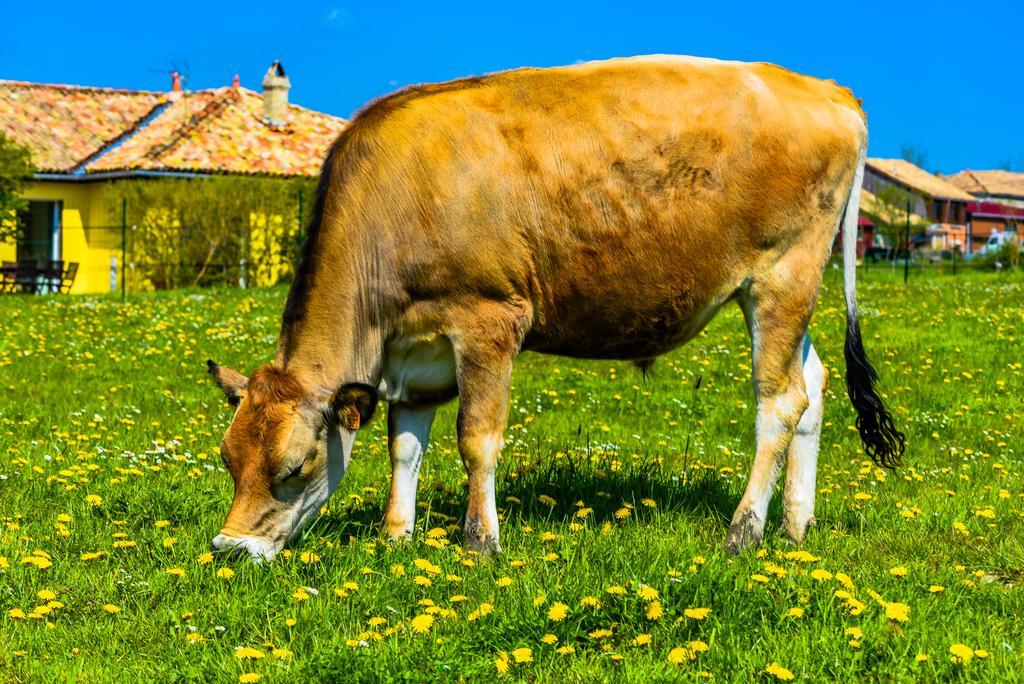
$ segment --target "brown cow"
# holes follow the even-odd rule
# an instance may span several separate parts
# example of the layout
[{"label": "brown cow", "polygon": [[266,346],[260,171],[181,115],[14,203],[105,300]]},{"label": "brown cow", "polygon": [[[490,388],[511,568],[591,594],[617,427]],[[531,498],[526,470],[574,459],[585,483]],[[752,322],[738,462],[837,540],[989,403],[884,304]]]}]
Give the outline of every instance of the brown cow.
[{"label": "brown cow", "polygon": [[904,443],[874,388],[875,375],[862,349],[854,296],[856,223],[867,136],[864,114],[848,89],[773,66],[656,55],[549,69],[524,69],[400,91],[369,106],[340,135],[325,159],[307,242],[286,304],[276,360],[246,378],[210,362],[210,370],[237,409],[221,452],[235,483],[234,501],[214,548],[248,551],[254,558],[271,558],[324,504],[345,472],[357,429],[371,419],[379,393],[388,403],[389,444],[393,474],[383,526],[395,539],[413,533],[418,472],[437,406],[458,396],[458,446],[470,480],[464,544],[475,551],[500,551],[493,476],[506,422],[512,361],[524,349],[581,358],[648,361],[694,338],[724,304],[735,299],[743,309],[752,338],[757,444],[750,480],[730,526],[725,546],[734,553],[760,541],[776,477],[787,464],[783,530],[799,542],[812,522],[825,372],[806,333],[837,229],[842,222],[847,313],[847,384],[866,451],[882,466],[898,464]]}]

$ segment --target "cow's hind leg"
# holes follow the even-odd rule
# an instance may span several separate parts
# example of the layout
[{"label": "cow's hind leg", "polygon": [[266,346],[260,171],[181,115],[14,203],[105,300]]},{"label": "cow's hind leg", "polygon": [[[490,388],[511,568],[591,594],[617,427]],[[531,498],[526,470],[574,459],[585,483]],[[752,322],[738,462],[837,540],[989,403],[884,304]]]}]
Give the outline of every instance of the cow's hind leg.
[{"label": "cow's hind leg", "polygon": [[400,403],[393,403],[388,408],[389,449],[392,469],[392,476],[387,506],[384,517],[384,531],[392,539],[400,539],[408,537],[412,534],[415,522],[417,485],[421,463],[428,444],[430,430],[436,411],[436,407],[413,407]]},{"label": "cow's hind leg", "polygon": [[757,404],[756,427],[756,451],[748,485],[732,520],[726,539],[726,551],[738,553],[762,540],[767,511],[774,487],[797,428],[809,404],[802,362],[802,347],[807,325],[816,299],[820,280],[803,271],[801,277],[791,277],[793,263],[782,263],[771,272],[764,275],[746,289],[741,300],[752,340],[754,385]]},{"label": "cow's hind leg", "polygon": [[814,508],[816,488],[816,477],[823,409],[824,392],[827,379],[826,372],[810,340],[809,336],[805,335],[802,347],[802,366],[804,382],[808,399],[808,406],[798,424],[788,450],[783,509],[783,531],[794,543],[802,542],[809,526],[814,525]]}]

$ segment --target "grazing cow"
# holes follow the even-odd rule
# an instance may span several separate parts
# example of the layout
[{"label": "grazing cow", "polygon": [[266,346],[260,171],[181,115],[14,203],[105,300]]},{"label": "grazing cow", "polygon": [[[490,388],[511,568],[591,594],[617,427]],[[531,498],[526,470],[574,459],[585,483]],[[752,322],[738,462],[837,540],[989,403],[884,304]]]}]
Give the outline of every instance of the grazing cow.
[{"label": "grazing cow", "polygon": [[458,447],[469,478],[463,543],[479,552],[500,551],[494,473],[506,423],[512,362],[524,350],[593,359],[623,359],[645,364],[696,336],[726,302],[739,302],[752,338],[757,448],[748,485],[729,528],[725,547],[735,553],[761,540],[773,487],[786,463],[783,531],[798,543],[814,519],[815,480],[826,373],[806,332],[837,230],[842,225],[847,324],[847,385],[866,452],[880,465],[894,467],[903,455],[903,440],[874,387],[875,375],[861,344],[855,299],[855,240],[867,135],[864,113],[848,89],[769,65],[656,55],[550,69],[523,69],[402,90],[367,106],[336,139],[324,162],[308,236],[286,304],[276,359],[249,378],[210,362],[209,370],[237,410],[220,452],[235,484],[234,502],[214,546],[270,559],[320,510],[346,470],[357,430],[371,419],[379,396],[387,402],[392,479],[383,525],[393,539],[413,533],[418,473],[437,406],[458,397]]}]

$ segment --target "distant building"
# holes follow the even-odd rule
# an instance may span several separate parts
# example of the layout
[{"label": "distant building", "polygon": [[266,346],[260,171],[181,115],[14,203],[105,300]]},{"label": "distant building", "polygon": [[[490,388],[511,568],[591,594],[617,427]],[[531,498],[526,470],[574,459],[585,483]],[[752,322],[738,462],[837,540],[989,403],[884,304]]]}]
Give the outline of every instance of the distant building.
[{"label": "distant building", "polygon": [[982,171],[967,170],[943,178],[979,199],[1024,208],[1024,173],[1000,170]]},{"label": "distant building", "polygon": [[944,178],[971,194],[977,200],[969,205],[971,216],[971,226],[974,235],[983,238],[995,232],[1012,232],[1020,234],[1024,231],[1024,173],[997,170],[989,171],[975,171],[968,170]]},{"label": "distant building", "polygon": [[[1013,179],[1006,177],[1007,172],[965,172],[947,177],[932,174],[905,160],[868,158],[866,165],[863,188],[868,201],[862,202],[862,210],[872,216],[872,203],[885,188],[895,186],[912,193],[911,212],[911,228],[916,232],[925,231],[933,248],[948,249],[958,248],[967,253],[972,253],[987,241],[994,231],[1016,230],[1016,226],[1024,221],[1024,174],[1007,174],[1018,178]],[[994,186],[992,192],[976,177],[980,174]],[[1015,207],[1013,201],[1020,201]]]},{"label": "distant building", "polygon": [[240,86],[237,76],[232,86],[185,92],[177,74],[172,75],[172,87],[169,93],[69,85],[56,85],[0,80],[0,131],[31,149],[38,172],[26,195],[30,207],[21,217],[23,234],[17,243],[0,243],[0,257],[5,261],[62,261],[80,263],[73,292],[100,292],[110,289],[110,257],[120,257],[119,246],[109,239],[109,215],[102,198],[103,185],[119,179],[152,176],[184,176],[234,174],[288,177],[317,175],[326,149],[347,123],[342,119],[288,103],[289,79],[276,61],[264,76],[262,94]]}]

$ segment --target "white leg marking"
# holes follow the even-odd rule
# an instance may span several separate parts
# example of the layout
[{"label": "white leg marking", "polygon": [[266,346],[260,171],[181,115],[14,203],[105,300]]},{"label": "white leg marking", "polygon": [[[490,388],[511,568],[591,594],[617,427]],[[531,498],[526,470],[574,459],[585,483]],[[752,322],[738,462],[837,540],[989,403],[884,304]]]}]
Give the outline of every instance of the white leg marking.
[{"label": "white leg marking", "polygon": [[820,440],[826,372],[808,336],[805,336],[803,347],[803,373],[808,399],[808,406],[798,424],[788,452],[784,500],[783,531],[794,541],[801,542],[809,525],[813,524],[817,465]]},{"label": "white leg marking", "polygon": [[387,508],[384,521],[387,533],[392,537],[400,537],[412,534],[415,523],[417,483],[421,464],[428,445],[429,433],[436,411],[434,407],[413,409],[400,404],[392,404],[389,408],[389,448],[392,466],[392,477]]}]

